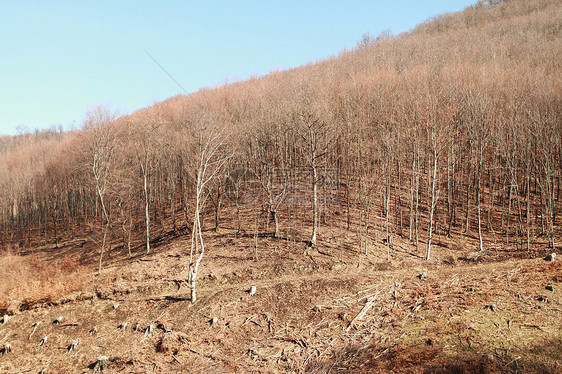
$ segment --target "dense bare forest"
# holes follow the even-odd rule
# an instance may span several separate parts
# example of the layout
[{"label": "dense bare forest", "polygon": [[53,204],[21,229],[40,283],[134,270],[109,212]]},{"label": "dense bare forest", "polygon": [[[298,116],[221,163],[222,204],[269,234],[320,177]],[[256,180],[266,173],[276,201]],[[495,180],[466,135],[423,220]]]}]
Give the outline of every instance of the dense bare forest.
[{"label": "dense bare forest", "polygon": [[[68,132],[49,130],[0,139],[0,241],[24,246],[40,243],[58,244],[59,237],[88,234],[100,247],[100,261],[118,237],[125,249],[142,242],[147,253],[153,239],[166,233],[194,233],[192,256],[205,249],[198,235],[204,227],[220,229],[222,212],[226,209],[237,211],[239,232],[253,232],[258,222],[276,237],[293,237],[315,247],[325,225],[342,224],[360,237],[361,250],[367,252],[369,240],[385,240],[390,244],[393,234],[408,238],[430,260],[433,235],[477,235],[483,251],[482,237],[493,235],[498,246],[528,251],[540,237],[547,238],[550,248],[560,244],[562,140],[561,8],[558,0],[511,1],[490,6],[481,3],[454,14],[439,16],[401,35],[364,36],[355,49],[317,63],[187,95],[181,95],[123,117],[105,105],[90,109],[80,130]],[[305,221],[306,232],[294,229]]]}]

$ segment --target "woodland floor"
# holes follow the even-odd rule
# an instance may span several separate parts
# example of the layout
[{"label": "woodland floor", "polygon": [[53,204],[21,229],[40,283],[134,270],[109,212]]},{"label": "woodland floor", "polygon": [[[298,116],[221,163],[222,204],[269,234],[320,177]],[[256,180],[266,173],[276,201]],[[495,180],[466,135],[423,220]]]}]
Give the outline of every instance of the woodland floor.
[{"label": "woodland floor", "polygon": [[[501,249],[489,242],[483,254],[477,251],[474,237],[453,240],[437,234],[431,262],[423,261],[422,245],[418,251],[404,238],[397,236],[391,245],[391,262],[387,261],[386,245],[375,238],[369,243],[367,254],[360,254],[356,235],[339,228],[321,227],[318,250],[308,250],[304,242],[261,236],[257,238],[257,259],[253,258],[256,238],[251,235],[237,235],[233,227],[226,227],[217,232],[206,231],[207,251],[199,276],[198,301],[192,305],[187,278],[189,235],[159,238],[148,256],[140,245],[130,259],[124,249],[105,260],[102,275],[94,275],[98,253],[93,245],[89,252],[81,239],[62,241],[60,249],[40,248],[22,255],[39,257],[42,263],[55,263],[65,258],[75,258],[88,277],[81,279],[77,290],[55,300],[24,302],[21,313],[13,315],[6,324],[0,325],[0,348],[8,341],[12,349],[0,356],[0,373],[34,373],[91,372],[99,355],[109,359],[105,372],[153,373],[289,373],[296,372],[329,373],[562,373],[562,261],[545,262],[546,244],[535,244],[531,252]],[[352,322],[366,305],[371,306],[361,318]],[[251,286],[258,287],[254,296],[247,293]],[[68,348],[76,339],[79,343],[72,351]],[[60,316],[64,317],[59,325],[52,322]],[[154,329],[146,336],[145,331],[150,324]],[[117,328],[126,321],[126,329]]]}]

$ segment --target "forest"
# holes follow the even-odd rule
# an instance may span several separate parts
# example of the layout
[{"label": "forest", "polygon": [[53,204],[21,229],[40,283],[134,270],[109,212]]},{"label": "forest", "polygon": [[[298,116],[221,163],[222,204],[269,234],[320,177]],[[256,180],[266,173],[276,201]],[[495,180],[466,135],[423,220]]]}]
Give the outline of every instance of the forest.
[{"label": "forest", "polygon": [[[0,240],[5,243],[57,242],[61,236],[91,233],[103,250],[108,237],[122,237],[123,245],[130,250],[132,241],[144,240],[147,253],[153,235],[194,230],[195,215],[200,216],[200,224],[219,228],[222,209],[236,209],[239,214],[255,214],[274,223],[273,236],[287,235],[297,220],[305,220],[311,231],[294,234],[314,246],[323,225],[343,219],[347,230],[357,231],[365,251],[371,237],[405,236],[418,247],[422,245],[429,261],[433,233],[451,236],[477,232],[482,250],[482,235],[495,235],[498,245],[528,251],[539,236],[546,236],[551,248],[559,237],[560,189],[562,164],[561,27],[559,4],[555,1],[513,1],[487,10],[483,5],[472,6],[459,13],[437,17],[402,35],[364,36],[355,49],[317,63],[186,95],[180,95],[123,117],[106,104],[90,109],[81,129],[64,133],[55,129],[2,138],[0,175]],[[242,223],[238,222],[239,230],[253,230]]]},{"label": "forest", "polygon": [[[211,267],[216,274],[223,259],[231,259],[223,269],[239,266],[249,272],[283,265],[312,260],[318,271],[321,258],[330,272],[338,261],[350,265],[358,256],[370,259],[375,269],[392,270],[398,255],[413,268],[449,265],[445,253],[507,253],[496,266],[506,279],[520,279],[521,290],[542,274],[551,282],[560,282],[560,267],[508,269],[510,259],[530,259],[559,250],[561,245],[562,121],[562,5],[556,0],[481,1],[460,12],[437,16],[402,34],[362,35],[355,48],[314,63],[163,100],[127,115],[106,104],[92,106],[80,127],[67,132],[58,127],[0,137],[0,248],[11,262],[10,252],[24,255],[37,251],[61,260],[62,267],[91,266],[99,301],[110,300],[99,287],[122,278],[100,277],[108,263],[127,271],[141,261],[155,261],[152,256],[171,243],[180,246],[181,260],[188,269],[189,302],[197,302],[195,282],[214,287],[215,273],[197,277],[209,253],[217,252]],[[325,371],[313,344],[327,344],[318,334],[303,340],[276,336],[270,318],[291,319],[281,304],[260,322],[248,318],[240,328],[269,328],[272,341],[292,342],[294,350],[280,367],[289,372]],[[396,320],[413,319],[429,305],[441,306],[439,298],[415,282],[392,278],[385,297],[366,299],[394,306],[379,318],[397,313]],[[337,295],[367,286],[367,279],[349,281],[345,272],[321,280],[336,304],[347,303],[363,291],[341,298]],[[432,291],[445,284],[467,296],[478,287],[492,287],[485,292],[497,295],[493,279],[480,280],[469,287],[446,271]],[[320,312],[338,324],[347,317],[311,304],[299,311],[321,325]],[[192,350],[184,353],[246,370],[256,361],[226,360]],[[235,260],[238,242],[251,249],[249,260]],[[466,302],[479,319],[483,295]],[[502,366],[517,369],[517,357],[506,354]],[[394,351],[394,346],[381,344],[378,358]],[[541,333],[546,327],[522,322],[520,326]],[[350,334],[341,339],[340,348],[360,339]],[[69,245],[83,260],[64,258]],[[482,270],[466,267],[467,279],[481,275]],[[347,350],[331,354],[333,360],[345,360]],[[176,273],[171,271],[155,277],[153,284]],[[232,304],[225,294],[217,293],[227,307]],[[9,299],[0,299],[0,307],[7,311]],[[301,361],[307,351],[317,361]],[[553,342],[560,345],[559,332],[553,332]],[[231,282],[237,270],[222,276]],[[304,285],[310,297],[322,298]],[[264,307],[280,302],[262,299]],[[495,304],[486,304],[486,310],[497,311]],[[288,252],[296,247],[304,258]],[[357,353],[345,366],[368,351]],[[332,350],[332,339],[322,352]],[[239,340],[228,347],[243,347]],[[38,260],[30,268],[42,269]],[[530,301],[517,294],[519,303]],[[560,311],[552,301],[550,311]],[[255,279],[244,272],[243,280]],[[194,308],[207,308],[205,301]]]}]

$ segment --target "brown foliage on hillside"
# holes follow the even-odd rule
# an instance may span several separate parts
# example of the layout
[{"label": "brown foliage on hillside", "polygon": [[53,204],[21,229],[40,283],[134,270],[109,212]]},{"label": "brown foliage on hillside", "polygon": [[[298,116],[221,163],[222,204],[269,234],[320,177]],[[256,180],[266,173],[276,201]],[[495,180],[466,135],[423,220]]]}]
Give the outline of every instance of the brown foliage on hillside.
[{"label": "brown foliage on hillside", "polygon": [[[492,4],[482,2],[459,13],[443,15],[418,26],[410,33],[360,43],[357,48],[319,63],[169,99],[112,122],[88,123],[79,131],[46,138],[26,139],[0,153],[0,242],[25,245],[49,242],[58,247],[58,238],[86,232],[101,249],[100,268],[108,236],[130,250],[142,241],[148,253],[154,235],[192,231],[196,214],[219,229],[221,210],[230,206],[239,212],[254,212],[255,220],[275,220],[275,237],[288,236],[288,231],[301,217],[294,212],[306,210],[314,232],[298,232],[299,238],[314,246],[316,235],[322,235],[322,227],[338,216],[346,219],[347,229],[356,231],[366,252],[368,240],[400,234],[425,249],[427,260],[431,257],[432,235],[478,235],[481,250],[485,250],[482,235],[494,235],[496,246],[530,250],[544,235],[552,248],[560,241],[560,189],[562,169],[562,78],[560,60],[562,53],[562,10],[560,2],[550,0],[514,1]],[[225,135],[224,149],[228,149],[228,163],[205,187],[204,207],[195,206],[201,135],[213,124]],[[257,225],[239,227],[241,231],[252,232]]]}]

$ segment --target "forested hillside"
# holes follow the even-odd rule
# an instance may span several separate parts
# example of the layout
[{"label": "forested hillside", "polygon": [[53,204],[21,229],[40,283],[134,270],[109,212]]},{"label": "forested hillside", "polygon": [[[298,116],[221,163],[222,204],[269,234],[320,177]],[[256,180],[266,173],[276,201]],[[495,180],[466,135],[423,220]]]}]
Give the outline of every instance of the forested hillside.
[{"label": "forested hillside", "polygon": [[257,231],[258,223],[270,220],[272,236],[302,239],[316,247],[324,226],[336,223],[358,234],[361,251],[368,251],[370,241],[399,235],[410,240],[430,260],[433,235],[456,237],[469,234],[479,237],[479,250],[487,250],[482,237],[494,236],[495,246],[524,251],[546,241],[551,248],[560,245],[562,154],[562,3],[554,0],[512,0],[493,5],[478,4],[458,13],[440,16],[397,36],[384,34],[376,38],[364,37],[353,50],[341,52],[333,58],[297,68],[168,99],[124,117],[104,105],[90,109],[80,130],[63,133],[55,131],[2,138],[0,153],[0,242],[25,247],[47,243],[57,246],[59,238],[89,235],[102,255],[117,244],[129,249],[142,242],[147,253],[154,238],[164,234],[183,235],[205,228],[220,228],[222,211],[234,211],[240,233]]},{"label": "forested hillside", "polygon": [[0,373],[132,372],[269,373],[558,373],[562,368],[562,262],[556,256],[562,242],[562,2],[555,0],[481,1],[461,12],[438,16],[401,35],[363,36],[355,48],[319,62],[166,100],[124,116],[107,104],[90,108],[80,129],[66,132],[57,127],[0,138]]}]

